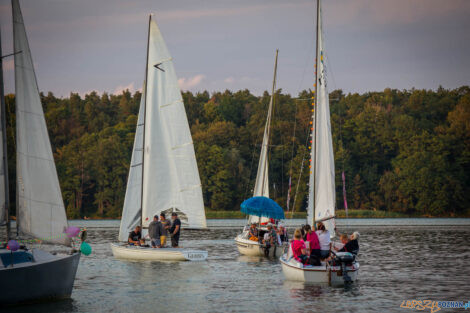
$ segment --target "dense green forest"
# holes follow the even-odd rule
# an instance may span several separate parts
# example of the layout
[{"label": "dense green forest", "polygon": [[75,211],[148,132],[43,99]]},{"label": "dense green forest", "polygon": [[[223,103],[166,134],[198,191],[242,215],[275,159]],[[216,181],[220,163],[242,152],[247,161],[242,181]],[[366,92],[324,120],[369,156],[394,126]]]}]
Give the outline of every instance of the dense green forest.
[{"label": "dense green forest", "polygon": [[[344,94],[340,89],[330,93],[330,105],[336,168],[337,208],[343,208],[341,172],[345,172],[349,209],[383,210],[423,216],[469,216],[470,209],[470,88],[465,86],[452,90],[398,90],[386,89],[382,92]],[[83,98],[73,93],[67,98],[57,98],[51,93],[41,95],[67,213],[69,218],[91,217],[119,217],[123,203],[141,94],[126,91],[119,95],[90,93]],[[183,96],[194,142],[206,208],[212,210],[239,210],[239,204],[252,194],[269,97],[267,92],[258,97],[245,90],[235,92],[196,93],[184,92]],[[304,91],[295,96],[276,91],[270,152],[270,194],[284,209],[286,205],[289,175],[292,179],[291,207],[295,198],[295,211],[305,211],[308,174],[308,146],[311,110],[310,91]],[[6,95],[11,199],[15,199],[14,95]]]}]

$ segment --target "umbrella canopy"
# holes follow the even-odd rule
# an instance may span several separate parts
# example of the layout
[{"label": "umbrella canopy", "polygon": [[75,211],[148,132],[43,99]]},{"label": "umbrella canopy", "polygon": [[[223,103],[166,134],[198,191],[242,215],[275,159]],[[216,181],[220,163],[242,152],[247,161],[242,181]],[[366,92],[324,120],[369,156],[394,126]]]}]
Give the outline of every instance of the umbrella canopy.
[{"label": "umbrella canopy", "polygon": [[258,197],[253,197],[246,200],[241,204],[241,212],[251,215],[270,218],[277,219],[283,219],[285,218],[283,209],[273,200],[266,197],[260,196],[256,196]]}]

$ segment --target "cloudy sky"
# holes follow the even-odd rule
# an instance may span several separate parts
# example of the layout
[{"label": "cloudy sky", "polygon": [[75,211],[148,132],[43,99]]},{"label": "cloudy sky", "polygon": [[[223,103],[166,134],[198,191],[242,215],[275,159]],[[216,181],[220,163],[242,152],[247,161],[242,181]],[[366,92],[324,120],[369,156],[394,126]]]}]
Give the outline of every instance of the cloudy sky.
[{"label": "cloudy sky", "polygon": [[[312,85],[315,37],[315,0],[67,0],[20,0],[37,74],[39,87],[43,91],[51,91],[60,96],[68,96],[70,92],[85,93],[94,90],[101,92],[119,92],[127,88],[133,91],[141,88],[144,76],[148,19],[148,13],[154,13],[173,57],[181,88],[194,91],[204,90],[215,91],[248,89],[258,95],[271,85],[275,49],[279,47],[278,87],[293,94]],[[387,87],[404,89],[417,88],[435,89],[440,85],[450,89],[470,83],[470,0],[323,0],[325,40],[330,89],[340,88],[348,92],[380,91]],[[12,48],[11,6],[9,0],[0,0],[0,18],[3,54],[11,53]],[[11,57],[4,62],[7,93],[13,90],[13,63]]]}]

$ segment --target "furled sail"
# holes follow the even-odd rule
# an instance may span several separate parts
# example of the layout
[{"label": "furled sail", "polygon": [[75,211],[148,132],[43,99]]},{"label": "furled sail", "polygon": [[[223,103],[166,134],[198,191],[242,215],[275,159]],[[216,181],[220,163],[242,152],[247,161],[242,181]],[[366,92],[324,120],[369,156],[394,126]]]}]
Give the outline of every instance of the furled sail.
[{"label": "furled sail", "polygon": [[187,118],[172,59],[156,22],[151,15],[149,23],[149,34],[147,64],[147,81],[145,102],[144,137],[142,214],[143,226],[147,227],[153,216],[163,211],[170,212],[170,211],[179,212],[187,218],[187,226],[191,228],[206,228],[206,222],[201,185],[194,149]]},{"label": "furled sail", "polygon": [[67,220],[53,156],[41,102],[25,28],[18,0],[12,0],[14,40],[15,62],[16,125],[17,129],[17,173],[18,221],[20,231],[24,233],[46,241],[63,244],[69,244],[69,240],[63,233],[67,225]]},{"label": "furled sail", "polygon": [[[268,173],[269,167],[269,162],[268,158],[269,144],[271,123],[273,106],[274,95],[276,83],[277,61],[278,54],[278,50],[276,50],[276,54],[274,72],[272,91],[269,104],[267,117],[264,132],[259,162],[255,184],[253,195],[254,197],[259,196],[263,196],[269,198],[269,177]],[[263,217],[249,216],[249,223],[258,222],[264,223],[270,219]]]},{"label": "furled sail", "polygon": [[313,222],[323,221],[330,233],[333,238],[335,234],[335,173],[329,105],[329,97],[327,89],[326,73],[323,45],[321,9],[321,1],[318,1],[317,51],[316,73],[316,100],[312,135],[311,156],[311,168],[309,184],[308,221]]},{"label": "furled sail", "polygon": [[139,112],[135,135],[134,143],[131,160],[127,185],[120,227],[119,236],[119,241],[127,241],[129,233],[138,225],[141,223],[141,217],[142,209],[141,211],[142,187],[142,161],[143,139],[143,131],[145,111],[145,82],[141,98]]}]

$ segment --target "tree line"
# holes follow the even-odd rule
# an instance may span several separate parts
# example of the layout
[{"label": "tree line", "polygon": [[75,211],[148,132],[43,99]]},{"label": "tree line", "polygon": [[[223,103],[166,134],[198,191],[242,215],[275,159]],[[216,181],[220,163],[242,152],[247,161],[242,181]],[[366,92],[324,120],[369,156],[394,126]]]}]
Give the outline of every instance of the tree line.
[{"label": "tree line", "polygon": [[[345,94],[339,89],[330,93],[331,122],[335,155],[337,208],[343,208],[342,175],[344,170],[349,209],[383,210],[417,215],[436,216],[468,216],[470,199],[470,87],[464,86],[450,91],[441,87],[436,90],[404,90],[386,89],[380,92],[355,93]],[[86,216],[101,218],[120,218],[124,198],[141,94],[125,91],[119,95],[91,92],[83,97],[72,92],[68,98],[58,98],[50,92],[41,97],[68,218],[80,218]],[[252,194],[270,95],[266,92],[258,97],[245,90],[226,92],[183,92],[184,103],[194,143],[206,209],[215,210],[239,210],[240,203]],[[298,212],[306,209],[309,156],[308,152],[311,111],[311,90],[306,90],[293,97],[279,89],[275,95],[269,157],[270,196],[286,209],[289,178],[292,182],[290,208]],[[15,112],[14,95],[6,95],[8,152],[11,200],[15,200]]]}]

